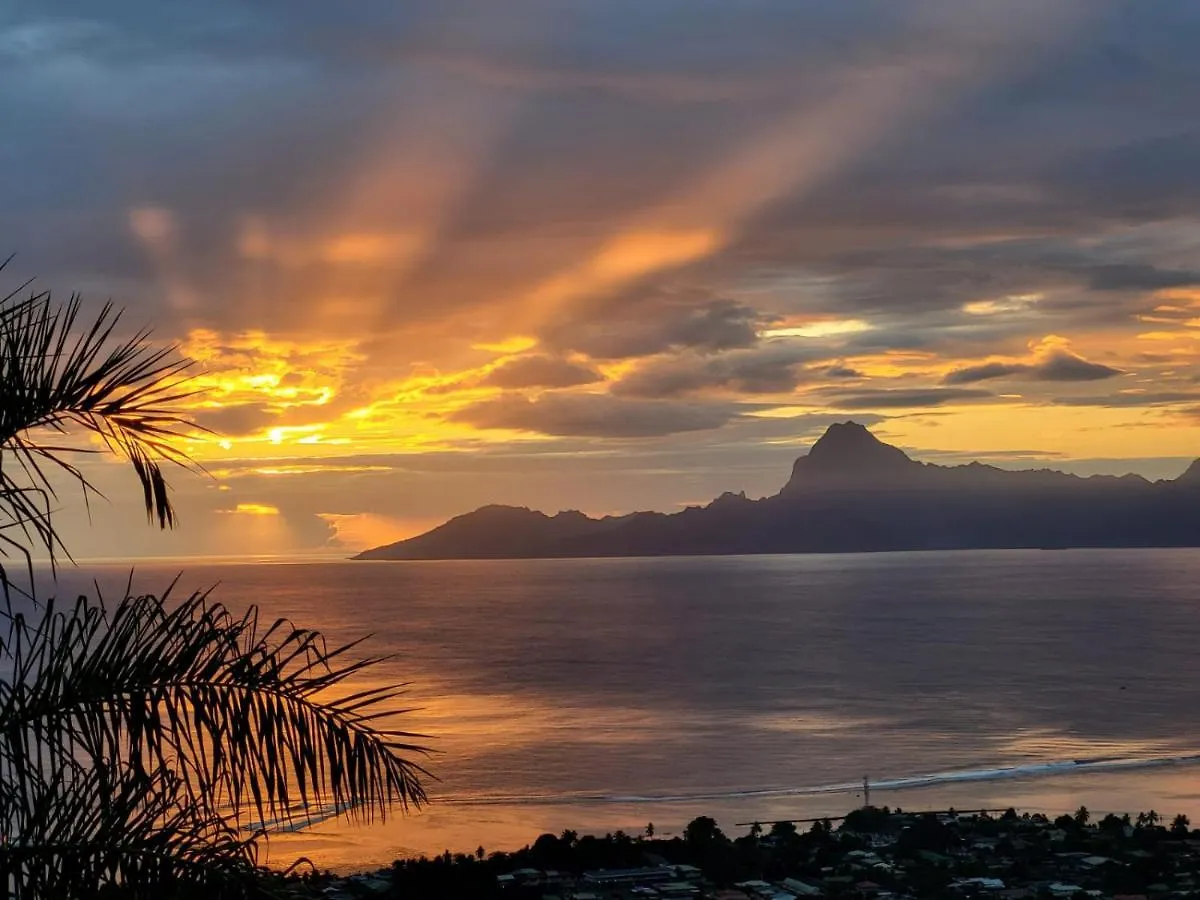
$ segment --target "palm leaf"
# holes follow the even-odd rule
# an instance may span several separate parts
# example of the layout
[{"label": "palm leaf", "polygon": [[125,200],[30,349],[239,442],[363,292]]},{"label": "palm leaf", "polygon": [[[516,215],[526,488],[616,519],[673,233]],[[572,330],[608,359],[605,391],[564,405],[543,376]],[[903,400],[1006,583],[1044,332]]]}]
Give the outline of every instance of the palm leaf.
[{"label": "palm leaf", "polygon": [[[282,619],[262,628],[255,608],[238,617],[199,593],[171,607],[169,597],[129,596],[110,610],[83,597],[63,611],[51,600],[34,622],[14,614],[2,642],[12,680],[0,684],[0,822],[12,839],[0,852],[0,862],[40,878],[68,866],[96,884],[142,879],[153,858],[180,879],[196,854],[213,854],[243,866],[246,856],[230,835],[261,832],[267,819],[276,827],[303,825],[331,808],[353,820],[369,821],[426,800],[420,779],[429,774],[411,758],[426,754],[416,735],[394,727],[392,702],[404,692],[401,684],[347,692],[343,683],[381,663],[380,657],[352,658],[358,642],[330,648],[318,632],[297,628]],[[92,809],[97,797],[104,797],[103,809]]]},{"label": "palm leaf", "polygon": [[197,427],[179,413],[178,404],[195,393],[188,388],[189,360],[177,358],[173,347],[153,347],[149,330],[140,330],[123,340],[115,335],[122,316],[108,303],[88,325],[80,322],[80,298],[75,294],[65,303],[56,303],[46,291],[18,299],[14,293],[0,299],[0,505],[0,549],[25,553],[31,544],[42,546],[52,557],[64,550],[51,518],[57,495],[50,475],[56,471],[67,474],[87,495],[100,494],[82,471],[63,457],[68,448],[47,445],[38,434],[78,430],[98,436],[107,450],[128,459],[141,485],[147,517],[163,528],[172,527],[177,519],[161,464],[195,465],[173,442]]}]

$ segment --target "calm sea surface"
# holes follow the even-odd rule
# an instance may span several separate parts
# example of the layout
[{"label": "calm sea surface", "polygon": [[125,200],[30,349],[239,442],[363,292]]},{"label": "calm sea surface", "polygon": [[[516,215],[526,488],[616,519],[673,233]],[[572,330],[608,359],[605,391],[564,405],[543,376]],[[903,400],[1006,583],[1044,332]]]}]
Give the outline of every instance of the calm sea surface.
[{"label": "calm sea surface", "polygon": [[[871,775],[873,802],[908,808],[999,807],[1185,812],[1200,821],[1200,765],[1163,760],[1200,754],[1200,551],[1017,551],[678,559],[367,563],[137,564],[135,589],[158,592],[181,570],[183,589],[218,586],[215,597],[237,611],[251,604],[346,639],[373,632],[372,650],[399,654],[383,675],[412,683],[410,728],[431,735],[434,804],[419,814],[360,829],[325,822],[308,834],[274,839],[271,858],[286,861],[303,852],[327,866],[349,869],[378,865],[404,853],[520,847],[543,831],[678,830],[695,815],[709,814],[733,832],[735,823],[842,812],[860,803],[862,777]],[[120,594],[130,565],[86,565],[61,575],[59,596],[70,596],[97,578],[106,594]]]}]

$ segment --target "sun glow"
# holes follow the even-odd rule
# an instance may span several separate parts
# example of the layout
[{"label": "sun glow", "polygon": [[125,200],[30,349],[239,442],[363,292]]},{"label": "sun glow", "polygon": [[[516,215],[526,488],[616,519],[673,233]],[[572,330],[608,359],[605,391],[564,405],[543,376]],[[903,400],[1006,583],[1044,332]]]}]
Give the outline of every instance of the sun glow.
[{"label": "sun glow", "polygon": [[272,505],[258,503],[247,502],[243,503],[238,503],[233,510],[227,511],[236,514],[241,514],[255,516],[277,516],[281,513],[278,508]]},{"label": "sun glow", "polygon": [[799,337],[804,338],[821,338],[860,333],[870,331],[873,326],[868,322],[858,319],[847,319],[843,320],[829,320],[815,321],[805,324],[793,326],[775,327],[767,329],[762,332],[762,337],[773,338]]}]

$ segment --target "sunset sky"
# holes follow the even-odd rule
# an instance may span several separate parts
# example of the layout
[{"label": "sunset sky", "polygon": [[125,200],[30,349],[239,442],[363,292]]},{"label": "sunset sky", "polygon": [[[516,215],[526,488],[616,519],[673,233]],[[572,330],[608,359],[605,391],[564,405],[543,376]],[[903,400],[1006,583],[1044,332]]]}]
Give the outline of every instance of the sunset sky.
[{"label": "sunset sky", "polygon": [[0,218],[8,288],[35,274],[41,286],[126,305],[129,327],[147,324],[199,362],[197,421],[217,433],[190,446],[210,475],[175,475],[182,527],[164,536],[145,527],[132,474],[110,462],[85,461],[112,503],[63,504],[67,539],[79,557],[251,553],[342,553],[409,535],[488,502],[605,513],[702,503],[724,490],[774,493],[792,462],[831,421],[858,420],[920,459],[1175,477],[1200,450],[1200,53],[1200,5],[1193,0],[486,0],[422,2],[11,2],[0,12]]}]

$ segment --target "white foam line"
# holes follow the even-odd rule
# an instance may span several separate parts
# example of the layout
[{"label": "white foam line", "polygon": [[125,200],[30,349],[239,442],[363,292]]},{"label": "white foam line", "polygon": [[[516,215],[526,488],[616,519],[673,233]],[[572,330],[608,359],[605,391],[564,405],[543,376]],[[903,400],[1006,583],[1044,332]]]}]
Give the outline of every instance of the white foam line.
[{"label": "white foam line", "polygon": [[[903,791],[948,784],[1073,775],[1110,771],[1126,771],[1171,766],[1200,765],[1200,752],[1174,756],[1154,757],[1098,757],[980,769],[949,771],[874,781],[870,784],[873,791]],[[431,798],[435,803],[470,806],[505,805],[649,804],[658,804],[739,799],[778,798],[845,793],[862,789],[861,781],[821,786],[667,794],[568,794],[447,796]]]},{"label": "white foam line", "polygon": [[297,806],[294,816],[282,817],[259,822],[252,822],[242,825],[241,830],[248,832],[264,831],[271,833],[286,833],[303,831],[318,824],[337,817],[350,809],[351,805],[344,802],[313,809],[306,813]]}]

